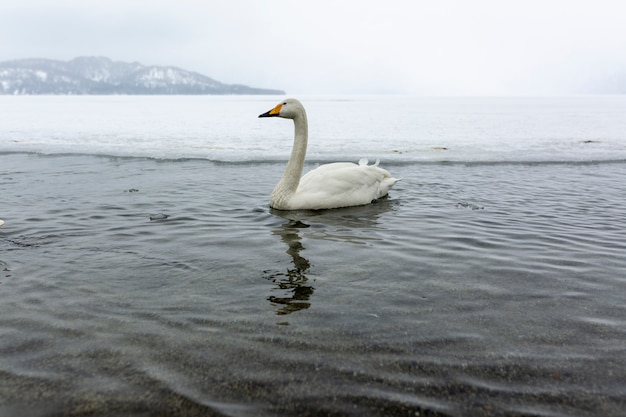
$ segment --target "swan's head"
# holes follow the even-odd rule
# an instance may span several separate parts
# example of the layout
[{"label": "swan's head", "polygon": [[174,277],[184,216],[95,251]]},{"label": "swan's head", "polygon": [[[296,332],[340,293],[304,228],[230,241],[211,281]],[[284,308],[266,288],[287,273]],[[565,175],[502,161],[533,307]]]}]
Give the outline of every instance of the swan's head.
[{"label": "swan's head", "polygon": [[291,119],[294,119],[300,115],[304,114],[304,107],[298,100],[294,99],[287,99],[282,102],[276,105],[274,108],[267,112],[258,116],[261,117],[276,117],[274,116]]}]

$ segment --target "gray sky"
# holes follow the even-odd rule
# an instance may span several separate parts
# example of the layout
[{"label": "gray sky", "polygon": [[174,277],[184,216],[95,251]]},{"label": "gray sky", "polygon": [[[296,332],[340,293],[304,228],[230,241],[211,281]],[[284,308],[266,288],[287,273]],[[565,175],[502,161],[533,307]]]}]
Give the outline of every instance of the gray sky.
[{"label": "gray sky", "polygon": [[0,61],[31,57],[68,60],[77,56],[96,55],[122,61],[137,61],[146,65],[172,65],[204,74],[223,82],[284,89],[291,93],[338,93],[473,94],[477,95],[577,93],[600,80],[620,75],[626,80],[626,0],[526,0],[522,1],[466,0],[413,1],[405,0],[336,0],[332,1],[260,0],[197,1],[183,0],[0,0]]}]

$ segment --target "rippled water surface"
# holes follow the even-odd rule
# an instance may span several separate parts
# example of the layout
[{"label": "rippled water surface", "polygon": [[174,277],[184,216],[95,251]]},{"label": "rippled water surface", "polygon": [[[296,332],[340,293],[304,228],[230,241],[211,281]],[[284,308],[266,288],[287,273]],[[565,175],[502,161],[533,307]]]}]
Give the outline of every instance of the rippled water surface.
[{"label": "rippled water surface", "polygon": [[268,161],[215,162],[199,159],[160,160],[126,157],[0,153],[0,215],[6,222],[0,233],[0,416],[60,416],[149,415],[220,416],[412,416],[419,415],[620,416],[626,408],[626,164],[622,162],[382,162],[400,181],[387,199],[363,207],[317,212],[279,212],[268,209],[267,198],[284,165]]}]

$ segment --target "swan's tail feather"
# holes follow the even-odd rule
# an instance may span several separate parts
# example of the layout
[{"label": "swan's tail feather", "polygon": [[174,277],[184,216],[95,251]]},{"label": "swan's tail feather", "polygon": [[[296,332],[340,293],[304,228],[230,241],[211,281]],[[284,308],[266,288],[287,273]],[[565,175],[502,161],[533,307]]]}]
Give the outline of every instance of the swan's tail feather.
[{"label": "swan's tail feather", "polygon": [[388,195],[389,191],[399,180],[390,176],[389,177],[385,177],[379,184],[378,193],[378,198],[381,198],[387,195]]}]

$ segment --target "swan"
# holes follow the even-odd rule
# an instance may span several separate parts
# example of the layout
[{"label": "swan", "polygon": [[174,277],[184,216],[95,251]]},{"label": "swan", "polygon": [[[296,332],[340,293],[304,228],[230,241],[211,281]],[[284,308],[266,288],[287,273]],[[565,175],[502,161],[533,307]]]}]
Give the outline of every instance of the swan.
[{"label": "swan", "polygon": [[270,196],[270,207],[279,210],[316,210],[365,205],[388,194],[389,190],[399,180],[392,177],[388,171],[378,167],[378,161],[373,165],[368,165],[366,159],[362,159],[358,164],[347,162],[341,162],[322,165],[301,177],[306,154],[308,138],[308,127],[306,113],[303,105],[297,99],[287,99],[280,103],[270,110],[258,117],[280,117],[294,120],[294,142],[290,158],[283,174]]}]

